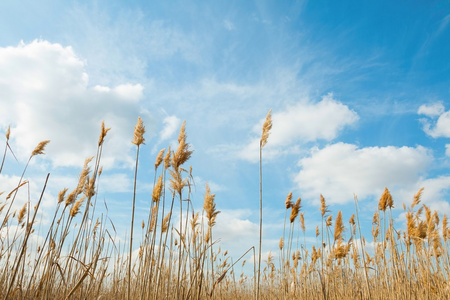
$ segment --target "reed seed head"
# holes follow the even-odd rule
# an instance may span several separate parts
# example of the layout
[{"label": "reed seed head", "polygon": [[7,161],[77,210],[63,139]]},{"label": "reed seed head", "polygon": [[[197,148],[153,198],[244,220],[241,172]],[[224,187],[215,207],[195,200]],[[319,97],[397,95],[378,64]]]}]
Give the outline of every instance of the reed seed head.
[{"label": "reed seed head", "polygon": [[90,172],[90,167],[88,166],[91,161],[92,161],[93,157],[93,155],[85,160],[83,168],[80,174],[79,180],[77,188],[77,195],[81,194],[84,190],[85,186],[88,181],[88,176]]},{"label": "reed seed head", "polygon": [[66,206],[68,206],[74,203],[76,199],[77,195],[77,189],[74,189],[67,197],[65,203]]},{"label": "reed seed head", "polygon": [[21,224],[23,223],[24,219],[27,209],[27,203],[25,203],[17,215],[18,223]]},{"label": "reed seed head", "polygon": [[342,239],[342,234],[344,230],[343,220],[341,211],[338,211],[338,212],[335,223],[334,240],[335,241],[341,241]]},{"label": "reed seed head", "polygon": [[172,165],[176,170],[188,160],[191,156],[193,152],[193,151],[190,150],[190,145],[186,142],[186,138],[185,127],[186,121],[184,121],[180,130],[179,136],[178,139],[179,144],[177,150],[173,153],[172,157],[172,161],[171,163]]},{"label": "reed seed head", "polygon": [[393,208],[393,200],[391,195],[386,186],[385,189],[379,201],[378,208],[380,211],[384,211],[388,208],[387,207]]},{"label": "reed seed head", "polygon": [[158,207],[155,205],[152,210],[151,222],[150,226],[150,230],[152,231],[156,228],[157,216],[158,211]]},{"label": "reed seed head", "polygon": [[304,212],[300,214],[300,218],[301,228],[302,230],[304,234],[306,230],[304,216]]},{"label": "reed seed head", "polygon": [[107,133],[111,128],[105,128],[105,126],[104,121],[102,121],[100,137],[99,138],[98,146],[101,146],[103,143]]},{"label": "reed seed head", "polygon": [[281,236],[279,243],[279,249],[282,250],[284,246],[284,242],[282,237]]},{"label": "reed seed head", "polygon": [[64,200],[65,195],[68,190],[68,188],[66,188],[64,189],[59,192],[58,199],[58,203],[62,203]]},{"label": "reed seed head", "polygon": [[159,202],[162,192],[163,183],[162,180],[162,175],[160,175],[158,179],[156,184],[153,189],[152,198],[153,202]]},{"label": "reed seed head", "polygon": [[323,218],[328,211],[328,206],[326,204],[325,199],[321,193],[320,197],[321,207],[320,209],[322,217]]},{"label": "reed seed head", "polygon": [[164,158],[164,167],[166,171],[171,165],[171,160],[170,162],[171,154],[171,150],[170,145],[168,149],[168,150]]},{"label": "reed seed head", "polygon": [[349,221],[349,224],[354,225],[355,225],[355,214],[352,214],[352,215]]},{"label": "reed seed head", "polygon": [[288,209],[292,207],[293,205],[292,200],[291,202],[292,198],[292,192],[290,192],[287,197],[285,203],[286,209]]},{"label": "reed seed head", "polygon": [[216,210],[216,206],[214,201],[215,197],[215,194],[211,194],[210,189],[208,184],[206,182],[206,193],[204,199],[204,203],[203,207],[206,213],[207,218],[209,227],[213,227],[215,224],[215,220],[216,216],[221,212]]},{"label": "reed seed head", "polygon": [[49,140],[46,140],[42,141],[36,146],[31,155],[31,157],[35,156],[36,155],[44,154],[44,152],[46,145],[51,141]]},{"label": "reed seed head", "polygon": [[271,113],[272,109],[270,109],[266,117],[266,119],[263,125],[262,132],[262,134],[260,142],[260,147],[263,148],[267,143],[268,138],[272,127],[272,122]]},{"label": "reed seed head", "polygon": [[139,146],[142,144],[144,144],[145,140],[143,136],[144,136],[145,131],[145,127],[143,124],[141,117],[138,117],[137,123],[134,130],[134,137],[132,143],[138,146]]},{"label": "reed seed head", "polygon": [[183,179],[179,170],[170,170],[170,174],[172,178],[170,180],[170,187],[172,190],[173,191],[178,193],[180,195],[183,189],[187,184],[187,180],[185,180]]},{"label": "reed seed head", "polygon": [[413,207],[420,203],[421,199],[420,199],[424,189],[424,187],[423,187],[416,193],[418,194],[415,194],[413,202],[411,206],[411,208],[415,208]]},{"label": "reed seed head", "polygon": [[296,204],[292,206],[291,211],[290,219],[290,223],[292,223],[294,222],[296,217],[298,216],[300,208],[301,208],[301,198],[299,197],[296,202]]},{"label": "reed seed head", "polygon": [[168,230],[168,226],[171,215],[170,211],[165,217],[163,220],[161,229],[162,233],[166,232]]},{"label": "reed seed head", "polygon": [[162,163],[165,150],[165,148],[161,149],[156,158],[155,165],[155,171],[158,168],[161,163]]},{"label": "reed seed head", "polygon": [[9,125],[5,135],[7,142],[9,140],[10,136],[10,127]]},{"label": "reed seed head", "polygon": [[76,216],[79,212],[81,206],[85,198],[85,196],[84,196],[80,198],[73,206],[70,211],[70,215],[72,218]]}]

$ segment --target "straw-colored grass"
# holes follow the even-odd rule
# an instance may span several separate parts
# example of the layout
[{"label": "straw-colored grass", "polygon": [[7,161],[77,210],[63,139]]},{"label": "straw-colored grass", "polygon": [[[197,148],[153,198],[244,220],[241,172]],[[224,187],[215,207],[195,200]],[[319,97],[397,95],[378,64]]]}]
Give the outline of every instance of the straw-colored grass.
[{"label": "straw-colored grass", "polygon": [[[102,173],[101,162],[103,146],[109,130],[102,124],[97,151],[94,157],[87,159],[82,167],[76,186],[63,188],[55,201],[56,209],[45,214],[52,216],[48,225],[42,226],[38,217],[47,183],[53,179],[47,174],[39,199],[19,199],[21,190],[27,188],[26,171],[29,163],[36,155],[43,155],[48,141],[41,142],[32,153],[15,188],[0,194],[0,297],[6,299],[284,299],[448,299],[450,295],[449,274],[450,262],[448,242],[450,235],[447,216],[434,211],[421,202],[422,188],[414,197],[411,207],[403,206],[406,228],[395,227],[392,212],[394,200],[386,187],[373,216],[372,237],[365,237],[361,230],[358,202],[356,195],[354,212],[347,222],[340,210],[332,213],[324,197],[320,196],[321,223],[313,229],[304,224],[309,212],[303,212],[300,197],[294,203],[292,192],[287,197],[285,203],[280,198],[280,207],[286,208],[283,232],[277,249],[271,250],[278,255],[278,264],[271,253],[265,262],[261,260],[262,224],[262,149],[268,142],[271,120],[269,111],[264,125],[260,145],[260,228],[259,245],[248,245],[248,251],[233,259],[221,246],[214,230],[216,219],[220,214],[216,207],[215,196],[206,184],[202,211],[195,211],[191,191],[193,184],[192,168],[185,166],[193,153],[187,141],[185,122],[181,127],[176,150],[162,149],[157,155],[154,167],[153,191],[148,209],[148,217],[141,223],[141,232],[135,231],[135,207],[140,148],[144,145],[145,128],[142,119],[138,119],[132,142],[137,147],[135,166],[134,189],[128,200],[132,208],[129,236],[118,238],[114,221],[108,215],[108,200],[96,202]],[[0,173],[3,169],[6,155],[14,155],[9,143],[10,133],[8,128]],[[253,253],[253,272],[242,271]],[[315,233],[315,243],[306,243],[306,231]],[[106,214],[98,211],[99,206],[106,206]]]}]

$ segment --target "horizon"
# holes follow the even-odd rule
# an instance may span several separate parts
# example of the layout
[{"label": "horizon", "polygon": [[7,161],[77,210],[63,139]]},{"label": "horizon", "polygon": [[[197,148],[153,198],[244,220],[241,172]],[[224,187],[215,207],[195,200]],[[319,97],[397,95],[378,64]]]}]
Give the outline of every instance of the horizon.
[{"label": "horizon", "polygon": [[[67,2],[50,1],[18,3],[7,1],[0,4],[0,130],[2,145],[7,128],[11,126],[10,145],[17,159],[8,151],[0,182],[1,200],[15,187],[31,152],[40,140],[51,140],[44,154],[32,160],[26,175],[29,181],[32,202],[38,198],[47,173],[51,173],[43,204],[42,225],[50,220],[47,212],[55,208],[58,192],[64,188],[74,188],[86,157],[94,156],[102,121],[111,129],[105,140],[98,199],[107,203],[111,220],[127,220],[115,226],[125,242],[130,221],[135,150],[131,142],[137,118],[141,116],[147,131],[139,162],[136,229],[148,214],[154,178],[153,163],[161,148],[175,148],[181,123],[186,120],[187,141],[194,151],[191,160],[195,184],[192,200],[196,210],[201,210],[207,181],[215,198],[218,214],[214,235],[220,240],[219,245],[236,257],[257,244],[259,231],[259,141],[265,116],[272,109],[273,127],[263,154],[263,252],[277,254],[279,240],[282,235],[286,196],[292,191],[294,200],[300,197],[308,226],[306,237],[309,244],[316,244],[314,229],[320,222],[320,194],[324,196],[334,217],[341,209],[345,225],[355,211],[354,194],[358,196],[361,221],[369,234],[373,215],[385,187],[389,188],[394,200],[394,215],[398,229],[405,229],[403,202],[408,207],[419,189],[424,187],[422,203],[442,214],[450,215],[449,190],[450,138],[450,4],[443,2],[422,3],[418,2],[343,3],[302,1],[272,2],[179,2],[172,4],[137,1],[130,4],[119,1]],[[20,209],[28,199],[24,192],[13,208]]]}]

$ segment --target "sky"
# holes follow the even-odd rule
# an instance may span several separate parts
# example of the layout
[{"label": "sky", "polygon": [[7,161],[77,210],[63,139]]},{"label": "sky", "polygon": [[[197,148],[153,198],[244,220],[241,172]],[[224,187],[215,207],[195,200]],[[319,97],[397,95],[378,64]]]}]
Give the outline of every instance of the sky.
[{"label": "sky", "polygon": [[[283,228],[285,196],[292,191],[294,198],[301,197],[307,228],[308,243],[315,243],[315,227],[320,221],[320,194],[324,196],[334,216],[341,209],[347,221],[355,210],[354,195],[358,195],[361,221],[369,236],[372,217],[385,186],[391,191],[395,206],[394,213],[399,229],[404,225],[403,203],[409,205],[418,189],[425,187],[421,203],[450,216],[450,1],[153,1],[0,1],[0,147],[5,142],[4,134],[11,125],[11,147],[18,160],[8,153],[4,169],[0,175],[0,191],[8,192],[14,188],[32,150],[42,140],[51,139],[45,155],[34,158],[27,173],[32,195],[39,195],[47,173],[51,173],[41,221],[45,223],[56,204],[56,195],[65,187],[74,188],[85,158],[95,154],[101,122],[112,128],[105,141],[102,163],[104,170],[99,188],[99,198],[108,203],[110,217],[123,237],[130,228],[135,149],[131,143],[137,118],[141,116],[146,127],[146,144],[141,148],[138,184],[137,219],[146,219],[154,176],[154,159],[161,148],[175,147],[181,123],[186,120],[187,140],[194,151],[191,161],[195,183],[192,200],[197,210],[202,208],[206,181],[210,186],[220,212],[214,235],[236,258],[258,242],[259,202],[259,139],[266,114],[272,109],[273,127],[263,154],[263,252],[276,251]],[[16,204],[21,208],[26,196]]]}]

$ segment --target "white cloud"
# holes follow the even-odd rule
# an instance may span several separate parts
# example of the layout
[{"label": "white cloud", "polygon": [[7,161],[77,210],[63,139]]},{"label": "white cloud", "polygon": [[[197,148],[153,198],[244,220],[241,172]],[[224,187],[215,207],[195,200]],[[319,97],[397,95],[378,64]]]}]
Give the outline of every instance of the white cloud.
[{"label": "white cloud", "polygon": [[446,148],[445,155],[450,157],[450,144],[446,144],[445,147]]},{"label": "white cloud", "polygon": [[196,188],[197,191],[201,191],[201,193],[205,193],[206,183],[207,183],[210,188],[211,192],[211,193],[215,194],[219,192],[221,192],[227,189],[227,187],[214,182],[205,180],[202,178],[198,176],[194,176],[194,181]]},{"label": "white cloud", "polygon": [[220,238],[226,249],[230,249],[235,248],[242,249],[242,247],[251,246],[256,244],[255,242],[257,239],[259,231],[259,226],[248,219],[252,213],[248,210],[221,210],[221,213],[217,216],[216,223],[217,223],[213,230],[214,236]]},{"label": "white cloud", "polygon": [[109,193],[124,193],[132,191],[132,187],[131,184],[132,182],[127,174],[119,173],[115,173],[113,174],[106,174],[101,176],[100,179],[100,188],[102,191],[106,191]]},{"label": "white cloud", "polygon": [[140,108],[139,102],[143,97],[143,87],[138,84],[133,85],[127,83],[112,87],[99,86],[89,87],[89,78],[85,70],[86,63],[75,55],[73,48],[36,40],[28,44],[21,43],[16,47],[0,48],[0,126],[5,128],[11,124],[11,137],[17,149],[16,153],[26,158],[40,141],[47,139],[52,140],[45,151],[55,166],[81,166],[85,158],[95,154],[100,129],[101,121],[105,120],[106,126],[112,128],[106,139],[103,160],[103,165],[109,167],[115,164],[129,164],[133,160],[126,154],[131,145],[133,130],[137,118],[140,114],[145,120],[147,113]]},{"label": "white cloud", "polygon": [[441,115],[445,110],[445,108],[441,102],[437,102],[429,105],[425,104],[420,106],[417,113],[421,115],[424,115],[429,117],[433,117]]},{"label": "white cloud", "polygon": [[428,117],[433,118],[438,117],[437,121],[428,119],[420,119],[423,125],[423,129],[425,133],[434,138],[443,137],[450,137],[450,111],[445,111],[445,108],[441,102],[430,105],[421,105],[418,111],[418,114],[422,114]]},{"label": "white cloud", "polygon": [[[17,211],[21,209],[26,202],[30,201],[31,207],[34,207],[38,202],[42,194],[45,181],[45,176],[35,176],[29,177],[25,173],[25,177],[20,180],[20,176],[0,174],[0,193],[2,193],[0,197],[0,207],[5,204],[4,210],[0,213],[0,219],[3,220],[9,207],[11,212]],[[52,181],[52,177],[50,175],[49,180],[43,195],[39,210],[37,214],[36,219],[40,220],[41,224],[48,224],[51,213],[52,214],[57,202],[54,195],[51,190],[54,190],[55,185]],[[22,183],[27,182],[18,189],[16,189],[20,181]],[[7,200],[7,198],[10,193],[10,196]]]},{"label": "white cloud", "polygon": [[420,188],[424,187],[421,199],[421,203],[427,205],[433,210],[437,210],[441,214],[446,213],[444,214],[450,215],[450,204],[447,199],[448,199],[447,195],[449,194],[450,190],[450,176],[438,176],[440,177],[419,180],[419,181],[410,187],[402,189],[398,192],[400,203],[404,202],[408,207],[413,201],[413,196],[418,192]]},{"label": "white cloud", "polygon": [[329,203],[344,203],[353,201],[353,193],[357,194],[360,199],[370,196],[380,196],[385,186],[391,189],[401,187],[410,189],[422,180],[421,176],[433,158],[429,150],[421,146],[413,147],[375,147],[359,148],[355,145],[342,143],[338,143],[327,146],[322,149],[316,149],[312,151],[311,155],[300,160],[301,171],[295,177],[295,181],[304,196],[318,200],[321,193]]},{"label": "white cloud", "polygon": [[[357,122],[359,118],[356,112],[350,109],[345,105],[334,99],[332,93],[323,97],[321,101],[316,103],[302,102],[296,104],[288,107],[283,111],[273,113],[272,120],[273,126],[269,138],[266,150],[266,158],[273,157],[287,151],[288,153],[297,152],[299,151],[298,147],[285,148],[295,143],[302,143],[320,140],[330,141],[336,138],[339,133],[347,126],[351,125]],[[240,153],[241,158],[257,162],[259,153],[259,137],[253,139]],[[255,127],[254,131],[260,135],[264,119]]]},{"label": "white cloud", "polygon": [[180,128],[181,124],[181,120],[177,117],[173,115],[174,116],[168,116],[164,118],[163,122],[164,126],[160,133],[160,140],[161,142],[166,140],[172,137],[175,132]]}]

